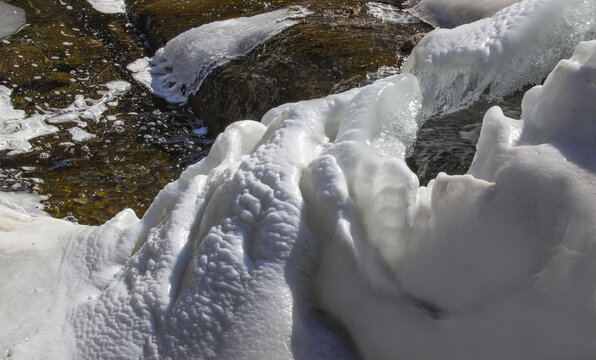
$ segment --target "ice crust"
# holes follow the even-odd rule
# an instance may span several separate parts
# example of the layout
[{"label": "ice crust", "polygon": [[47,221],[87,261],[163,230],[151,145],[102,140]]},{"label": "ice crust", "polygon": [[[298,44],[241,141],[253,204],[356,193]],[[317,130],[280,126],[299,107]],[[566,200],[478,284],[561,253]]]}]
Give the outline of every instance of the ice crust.
[{"label": "ice crust", "polygon": [[405,71],[410,71],[418,77],[424,90],[424,112],[426,116],[438,112],[451,112],[470,105],[487,89],[491,98],[498,98],[528,84],[535,84],[542,80],[560,59],[571,56],[574,47],[579,41],[592,39],[596,34],[596,2],[589,0],[525,0],[504,9],[490,18],[484,19],[452,29],[437,29],[428,34],[414,50],[404,66]]},{"label": "ice crust", "polygon": [[87,0],[88,3],[96,10],[103,13],[109,14],[126,13],[126,8],[124,0]]},{"label": "ice crust", "polygon": [[500,10],[515,3],[522,1],[520,0],[417,0],[410,0],[409,4],[411,7],[408,11],[416,15],[435,26],[445,28],[451,28],[492,16]]},{"label": "ice crust", "polygon": [[25,25],[26,19],[26,15],[24,10],[18,7],[8,4],[4,1],[0,1],[0,39],[7,37],[13,34],[18,31],[21,27]]},{"label": "ice crust", "polygon": [[85,141],[96,136],[82,129],[87,125],[86,121],[100,121],[104,112],[108,110],[108,104],[116,100],[130,89],[131,84],[125,81],[118,80],[103,84],[108,89],[99,91],[101,98],[96,100],[86,98],[82,95],[75,95],[75,101],[69,106],[63,109],[58,109],[35,114],[27,117],[24,111],[14,109],[10,100],[12,90],[0,85],[0,150],[10,150],[8,154],[14,154],[32,151],[31,139],[51,134],[60,130],[54,125],[73,122],[78,126],[68,129],[74,141]]},{"label": "ice crust", "polygon": [[[232,124],[216,140],[207,158],[190,167],[162,190],[141,220],[128,209],[101,227],[83,227],[28,211],[14,199],[0,201],[0,319],[9,326],[0,328],[0,349],[9,349],[11,359],[48,358],[343,359],[593,359],[596,355],[596,195],[596,41],[579,43],[570,59],[560,61],[543,84],[528,91],[523,99],[521,120],[507,118],[497,106],[489,110],[484,118],[476,156],[467,176],[440,175],[424,188],[404,161],[426,116],[427,92],[417,76],[429,63],[413,63],[412,72],[381,79],[370,85],[320,99],[283,105],[268,112],[260,122],[244,121]],[[524,30],[540,9],[533,0],[524,0],[528,14],[510,19],[518,22],[520,39],[534,35]],[[448,42],[443,52],[457,55],[465,50]],[[458,91],[445,83],[444,93]],[[495,16],[518,14],[510,9]],[[459,27],[449,33],[462,37]],[[542,49],[548,58],[551,47]]]},{"label": "ice crust", "polygon": [[145,58],[138,60],[127,67],[134,75],[135,79],[145,85],[155,94],[164,98],[171,103],[184,103],[189,95],[195,93],[199,88],[202,82],[213,69],[226,63],[233,59],[246,54],[263,42],[291,26],[297,24],[296,19],[303,17],[311,13],[308,9],[296,6],[253,16],[236,18],[209,23],[187,31],[170,40],[164,47],[159,49],[150,61]]}]

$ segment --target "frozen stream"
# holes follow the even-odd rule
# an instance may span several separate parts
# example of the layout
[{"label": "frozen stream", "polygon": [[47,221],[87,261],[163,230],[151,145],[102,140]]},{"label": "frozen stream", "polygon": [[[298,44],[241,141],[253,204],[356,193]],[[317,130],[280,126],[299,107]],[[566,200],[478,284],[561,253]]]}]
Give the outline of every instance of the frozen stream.
[{"label": "frozen stream", "polygon": [[[474,23],[457,11],[443,12],[456,27],[431,31],[415,46],[400,73],[342,93],[274,107],[259,120],[233,122],[214,142],[207,156],[186,168],[176,180],[164,186],[142,218],[127,208],[100,226],[85,226],[47,216],[36,205],[36,197],[0,192],[0,314],[0,347],[7,358],[104,359],[136,358],[155,359],[357,359],[536,360],[591,359],[596,358],[596,191],[596,0],[501,0],[502,10],[470,0],[450,0],[442,3],[449,10],[475,3]],[[134,85],[124,79],[100,83],[93,96],[76,96],[61,108],[48,102],[45,110],[66,109],[43,120],[50,125],[71,124],[67,134],[74,143],[93,141],[91,124],[118,121],[116,109]],[[184,60],[199,59],[200,43],[173,39],[162,54],[168,65],[159,81],[178,92],[197,82],[187,78]],[[476,152],[465,175],[439,173],[425,184],[442,161],[428,149],[447,147],[476,144]],[[27,114],[10,106],[6,119],[37,119],[50,113]],[[28,144],[7,142],[7,146],[26,148]],[[525,92],[519,111],[519,90]],[[420,178],[407,164],[425,174]],[[436,143],[430,132],[441,133]],[[437,2],[422,0],[420,6]]]}]

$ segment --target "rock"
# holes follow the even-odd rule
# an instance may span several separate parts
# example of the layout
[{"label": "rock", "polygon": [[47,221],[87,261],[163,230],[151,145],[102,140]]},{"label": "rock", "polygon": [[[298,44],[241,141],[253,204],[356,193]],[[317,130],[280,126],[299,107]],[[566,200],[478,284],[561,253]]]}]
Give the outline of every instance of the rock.
[{"label": "rock", "polygon": [[[269,109],[284,103],[321,97],[357,86],[365,78],[367,73],[376,71],[380,66],[399,66],[401,61],[397,52],[409,51],[412,47],[407,41],[412,35],[429,31],[431,27],[425,23],[399,24],[384,22],[367,13],[366,1],[358,0],[315,2],[304,1],[291,4],[304,6],[315,12],[296,25],[275,36],[246,55],[219,67],[208,75],[197,92],[189,97],[188,102],[197,115],[205,121],[213,134],[217,134],[233,121],[245,119],[259,119]],[[129,11],[139,27],[146,31],[150,44],[155,47],[161,46],[179,33],[207,22],[241,16],[253,15],[289,5],[287,1],[232,1],[224,3],[212,1],[175,1],[153,0],[129,1]]]}]

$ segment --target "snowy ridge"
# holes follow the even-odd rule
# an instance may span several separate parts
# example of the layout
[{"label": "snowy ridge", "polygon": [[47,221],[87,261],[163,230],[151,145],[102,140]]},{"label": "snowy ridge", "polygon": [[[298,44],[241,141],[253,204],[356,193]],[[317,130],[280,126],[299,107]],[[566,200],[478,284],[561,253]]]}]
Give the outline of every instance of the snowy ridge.
[{"label": "snowy ridge", "polygon": [[[506,118],[497,106],[485,114],[477,153],[468,176],[441,175],[423,188],[404,160],[428,111],[428,94],[417,77],[429,63],[413,61],[410,73],[385,78],[365,87],[319,99],[280,106],[266,113],[261,122],[245,121],[232,124],[217,139],[209,155],[163,189],[141,221],[126,210],[101,227],[82,227],[0,206],[0,254],[4,268],[0,275],[0,302],[0,319],[11,318],[10,327],[0,327],[0,348],[9,350],[11,359],[32,358],[42,353],[55,358],[340,359],[478,359],[499,360],[588,359],[596,357],[596,197],[593,184],[596,178],[596,41],[579,43],[572,58],[559,62],[543,85],[526,93],[521,120]],[[525,45],[534,34],[524,30],[538,20],[530,14],[560,16],[540,8],[535,0],[520,2],[532,13],[523,17],[515,6],[496,15],[518,21],[518,31],[502,33]],[[468,59],[474,65],[475,36],[467,43],[459,28],[443,33],[445,58],[466,52],[455,44],[472,44]],[[321,310],[344,326],[357,349],[352,346]],[[445,82],[441,91],[449,99],[459,99],[458,89]],[[473,35],[484,32],[485,21],[470,25]],[[13,317],[17,303],[28,310],[22,318]],[[38,320],[33,310],[42,304],[48,315]],[[43,253],[32,246],[47,236]],[[498,62],[487,62],[485,70],[491,73]],[[518,48],[504,46],[500,56]],[[439,61],[430,69],[440,75]],[[460,41],[447,41],[449,33]],[[49,279],[36,279],[41,272]]]},{"label": "snowy ridge", "polygon": [[155,94],[164,98],[171,103],[185,103],[190,94],[194,94],[199,88],[202,82],[213,69],[226,63],[235,58],[246,54],[263,42],[291,26],[297,23],[296,19],[306,16],[312,12],[302,7],[296,6],[249,17],[243,17],[214,22],[186,31],[168,42],[164,47],[159,49],[152,60],[141,59],[129,65],[128,69],[134,73],[136,79],[145,85]]},{"label": "snowy ridge", "polygon": [[595,35],[596,3],[588,0],[526,0],[507,7],[492,17],[449,30],[437,29],[427,35],[415,49],[404,66],[404,71],[410,71],[419,78],[424,92],[424,112],[426,116],[439,112],[451,112],[470,105],[488,88],[490,97],[499,98],[528,84],[535,84],[545,77],[560,59],[571,55],[575,44],[583,40],[592,39]]}]

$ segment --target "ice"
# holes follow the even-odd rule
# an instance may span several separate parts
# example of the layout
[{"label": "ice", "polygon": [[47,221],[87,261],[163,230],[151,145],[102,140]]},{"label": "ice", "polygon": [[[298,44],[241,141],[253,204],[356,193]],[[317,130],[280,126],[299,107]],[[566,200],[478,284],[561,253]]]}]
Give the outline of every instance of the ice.
[{"label": "ice", "polygon": [[12,90],[0,85],[0,151],[5,150],[9,150],[13,153],[29,151],[33,146],[28,141],[34,138],[58,132],[58,128],[47,124],[44,120],[43,116],[35,115],[27,118],[24,111],[14,109],[10,100]]},{"label": "ice", "polygon": [[408,11],[436,26],[446,28],[452,28],[463,24],[470,23],[485,18],[490,17],[500,10],[515,3],[522,1],[520,0],[424,0],[418,1],[410,0],[411,7]]},{"label": "ice", "polygon": [[499,98],[527,84],[535,84],[542,80],[556,64],[558,60],[572,55],[574,45],[581,41],[589,39],[595,36],[596,5],[594,1],[580,0],[524,0],[502,10],[492,17],[451,29],[437,29],[428,34],[414,50],[404,66],[404,71],[410,71],[418,77],[424,90],[424,112],[426,116],[438,112],[451,112],[469,105],[476,100],[485,90],[489,90],[489,99]]},{"label": "ice", "polygon": [[124,13],[126,12],[126,8],[124,0],[87,0],[88,3],[96,10],[103,13],[109,14]]},{"label": "ice", "polygon": [[138,60],[126,67],[133,72],[135,78],[150,89],[153,93],[164,98],[170,103],[184,103],[189,95],[195,93],[199,88],[202,82],[213,69],[249,52],[257,46],[287,28],[297,23],[296,19],[303,17],[311,13],[308,9],[296,6],[249,17],[235,18],[211,23],[186,31],[168,42],[165,46],[157,51],[153,59],[149,62],[146,58]]},{"label": "ice", "polygon": [[383,3],[377,2],[370,2],[366,4],[368,13],[384,22],[403,24],[416,23],[420,22],[420,20],[409,13],[401,10],[391,5]]},{"label": "ice", "polygon": [[32,146],[29,140],[57,132],[59,128],[53,125],[74,122],[79,127],[68,130],[75,141],[85,141],[96,136],[85,131],[80,128],[86,126],[85,120],[90,120],[96,122],[100,121],[103,115],[108,109],[109,104],[118,99],[130,89],[131,84],[121,80],[115,80],[102,85],[108,90],[101,90],[97,93],[102,97],[96,100],[86,98],[82,95],[76,95],[74,103],[63,109],[57,109],[39,114],[35,114],[27,117],[24,111],[14,109],[10,100],[11,90],[0,85],[0,150],[10,150],[9,155],[31,151]]},{"label": "ice", "polygon": [[68,129],[73,141],[77,142],[81,142],[89,140],[96,137],[96,135],[90,133],[79,127],[73,127],[69,129]]},{"label": "ice", "polygon": [[0,1],[0,39],[5,38],[17,32],[21,27],[25,25],[26,19],[24,10],[18,7],[8,4],[4,1]]},{"label": "ice", "polygon": [[[558,63],[542,86],[534,87],[524,96],[521,119],[507,118],[497,106],[490,109],[484,118],[475,158],[468,175],[452,176],[443,173],[424,187],[404,162],[427,115],[429,93],[416,74],[438,70],[438,63],[412,62],[411,73],[390,76],[363,87],[319,99],[283,105],[269,111],[261,121],[234,122],[217,138],[208,156],[190,167],[161,191],[141,221],[128,209],[101,227],[84,227],[30,212],[18,204],[0,205],[0,289],[0,320],[0,349],[8,349],[10,359],[47,358],[348,359],[481,359],[494,360],[593,359],[596,355],[596,165],[596,41],[580,43],[571,57]],[[497,23],[499,15],[518,22],[518,32],[500,34],[527,45],[535,35],[518,11],[520,6],[534,14],[550,15],[552,1],[525,1],[487,20],[466,26],[467,31]],[[460,29],[443,33],[445,58],[470,52]],[[570,0],[557,9],[563,13],[586,10]],[[441,82],[440,94],[458,92],[449,82]],[[535,71],[546,71],[547,62],[537,62]],[[518,47],[504,47],[497,60]],[[449,34],[460,40],[461,48],[448,41]],[[485,71],[500,66],[498,61],[486,63]],[[549,53],[552,45],[535,51]],[[568,26],[581,28],[582,22]]]}]

